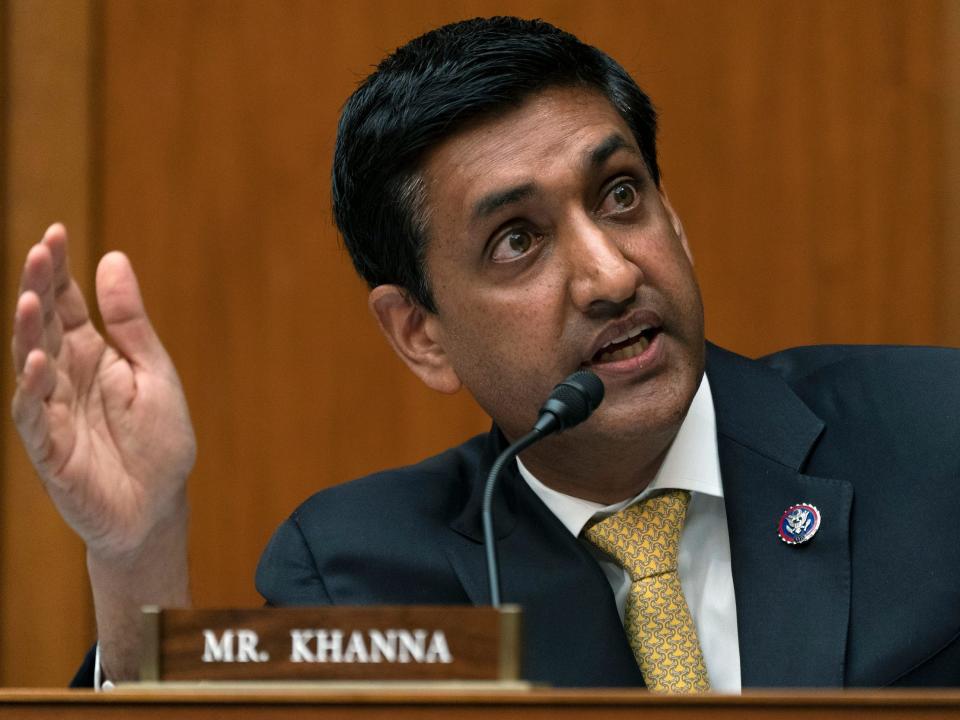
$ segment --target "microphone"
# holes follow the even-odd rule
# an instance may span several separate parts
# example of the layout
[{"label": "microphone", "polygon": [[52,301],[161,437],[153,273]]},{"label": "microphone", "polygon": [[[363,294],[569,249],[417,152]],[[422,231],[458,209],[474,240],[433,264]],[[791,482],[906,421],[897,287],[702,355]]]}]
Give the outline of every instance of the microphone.
[{"label": "microphone", "polygon": [[497,479],[503,467],[525,449],[542,439],[554,433],[571,428],[585,421],[600,404],[604,396],[604,385],[596,374],[588,370],[580,370],[572,374],[554,388],[540,409],[539,417],[531,431],[511,445],[499,455],[491,468],[485,484],[482,508],[483,528],[492,607],[501,607],[499,573],[493,534],[492,501]]}]

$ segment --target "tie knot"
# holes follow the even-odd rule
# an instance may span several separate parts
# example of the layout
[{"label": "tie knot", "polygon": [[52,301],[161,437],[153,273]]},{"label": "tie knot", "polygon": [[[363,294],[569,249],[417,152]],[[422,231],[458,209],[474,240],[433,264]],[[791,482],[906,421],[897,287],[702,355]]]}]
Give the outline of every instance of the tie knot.
[{"label": "tie knot", "polygon": [[670,490],[630,506],[604,519],[585,530],[584,535],[589,541],[615,559],[630,575],[633,581],[668,572],[676,572],[680,536],[690,495],[685,490]]}]

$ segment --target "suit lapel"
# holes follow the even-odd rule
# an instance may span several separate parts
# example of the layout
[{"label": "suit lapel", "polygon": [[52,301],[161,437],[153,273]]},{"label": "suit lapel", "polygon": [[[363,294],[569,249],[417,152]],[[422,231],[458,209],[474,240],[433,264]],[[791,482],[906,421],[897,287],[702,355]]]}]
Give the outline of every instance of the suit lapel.
[{"label": "suit lapel", "polygon": [[[707,367],[717,415],[718,445],[728,523],[740,645],[742,686],[843,686],[850,603],[850,567],[849,522],[853,491],[849,482],[806,475],[801,471],[824,426],[773,370],[709,345]],[[776,524],[786,508],[801,501],[813,504],[821,513],[822,523],[816,535],[808,543],[790,546],[780,541]]]},{"label": "suit lapel", "polygon": [[[494,502],[494,518],[503,602],[520,604],[524,612],[524,678],[564,686],[643,686],[643,679],[627,641],[609,585],[596,561],[534,494],[520,476],[514,463],[503,469]],[[479,605],[489,604],[490,599],[480,518],[483,485],[492,462],[506,444],[498,430],[493,430],[475,478],[471,498],[453,524],[445,543],[446,555],[472,603]]]}]

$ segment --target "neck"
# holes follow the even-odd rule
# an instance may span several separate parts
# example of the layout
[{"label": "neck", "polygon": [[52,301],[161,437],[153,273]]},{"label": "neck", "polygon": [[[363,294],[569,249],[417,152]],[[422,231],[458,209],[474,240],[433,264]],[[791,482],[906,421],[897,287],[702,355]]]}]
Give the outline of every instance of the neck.
[{"label": "neck", "polygon": [[524,464],[539,481],[552,489],[565,494],[606,505],[612,504],[635,496],[644,490],[656,476],[676,435],[677,427],[653,436],[646,436],[643,442],[588,439],[580,438],[576,432],[550,437],[520,454]]}]

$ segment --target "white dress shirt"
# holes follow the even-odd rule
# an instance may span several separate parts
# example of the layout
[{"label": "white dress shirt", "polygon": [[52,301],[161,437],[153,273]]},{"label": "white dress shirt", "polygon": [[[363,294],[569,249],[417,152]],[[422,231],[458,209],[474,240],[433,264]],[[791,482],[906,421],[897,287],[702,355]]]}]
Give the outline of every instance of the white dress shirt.
[{"label": "white dress shirt", "polygon": [[[606,517],[663,489],[681,489],[690,491],[691,497],[680,541],[678,567],[681,585],[696,627],[712,689],[716,691],[737,693],[741,690],[740,664],[736,609],[730,558],[730,549],[717,446],[715,413],[708,381],[705,374],[690,408],[655,478],[645,490],[635,497],[607,506],[558,492],[546,486],[534,477],[518,458],[520,473],[532,489],[572,534],[578,538],[589,521]],[[611,585],[622,620],[630,586],[628,573],[607,555],[587,541],[581,539],[597,559]]]}]

